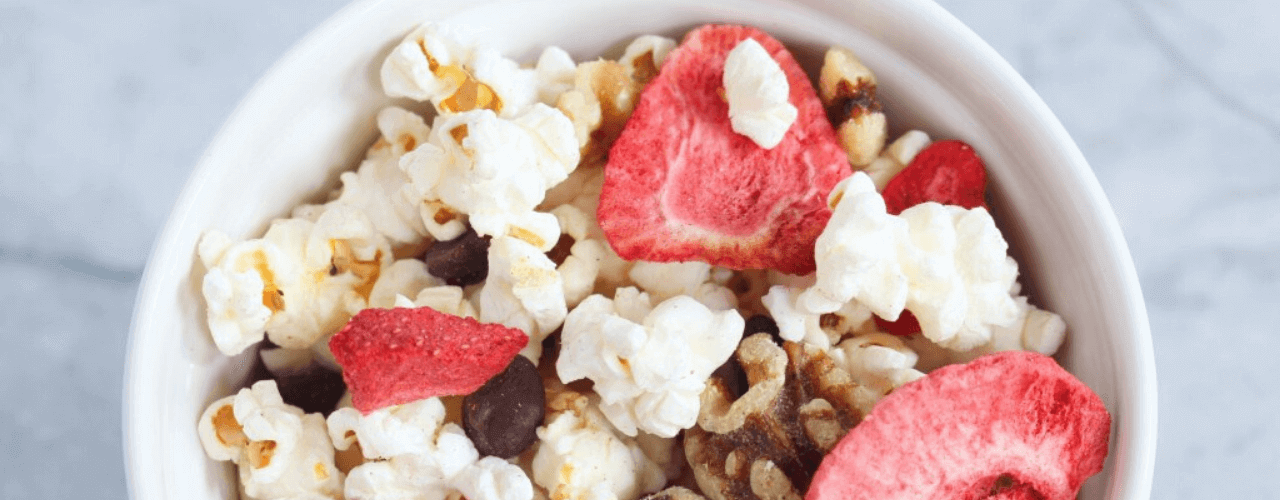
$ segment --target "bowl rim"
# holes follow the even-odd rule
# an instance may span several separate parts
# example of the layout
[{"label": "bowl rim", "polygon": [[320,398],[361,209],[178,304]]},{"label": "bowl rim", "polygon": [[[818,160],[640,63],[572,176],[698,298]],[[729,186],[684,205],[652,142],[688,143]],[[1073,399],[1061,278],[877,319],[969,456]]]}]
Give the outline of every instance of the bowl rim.
[{"label": "bowl rim", "polygon": [[[1120,450],[1125,467],[1117,469],[1108,490],[1114,498],[1145,499],[1150,497],[1155,461],[1158,404],[1154,353],[1146,308],[1132,257],[1111,205],[1079,148],[1044,101],[999,53],[959,20],[932,0],[898,0],[878,7],[919,21],[957,48],[968,63],[997,79],[992,85],[1006,92],[1000,98],[1029,113],[1068,165],[1068,178],[1085,198],[1084,204],[1093,208],[1094,231],[1101,239],[1097,245],[1111,247],[1109,265],[1120,272],[1111,281],[1128,303],[1128,326],[1133,335],[1119,337],[1118,346],[1132,360],[1117,371],[1117,401],[1123,401],[1130,418],[1124,423],[1127,438],[1124,443],[1111,442],[1111,453]],[[176,248],[176,234],[182,230],[206,179],[216,174],[214,157],[234,136],[229,131],[241,124],[252,108],[296,66],[315,55],[322,42],[335,36],[363,14],[391,0],[356,0],[339,9],[293,44],[254,84],[226,118],[199,157],[151,249],[135,300],[126,348],[122,401],[122,452],[129,498],[161,498],[156,495],[139,496],[157,467],[164,467],[160,456],[148,456],[143,452],[161,444],[165,438],[149,433],[142,417],[162,399],[143,390],[150,374],[146,360],[164,356],[157,349],[151,315],[162,299],[159,276],[169,270],[190,268],[191,248]],[[823,10],[824,0],[797,0],[808,7]],[[485,0],[473,3],[500,3],[508,0]]]}]

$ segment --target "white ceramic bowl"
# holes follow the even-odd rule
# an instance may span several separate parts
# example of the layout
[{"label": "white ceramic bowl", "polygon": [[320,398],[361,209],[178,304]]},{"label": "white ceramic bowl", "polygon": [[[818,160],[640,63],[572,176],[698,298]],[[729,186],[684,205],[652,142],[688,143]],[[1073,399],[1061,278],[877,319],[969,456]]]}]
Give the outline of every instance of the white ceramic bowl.
[{"label": "white ceramic bowl", "polygon": [[560,0],[550,1],[362,0],[348,6],[302,40],[257,84],[218,134],[196,168],[156,244],[139,293],[132,328],[125,385],[125,456],[132,497],[139,500],[236,498],[233,468],[207,460],[196,435],[197,418],[212,400],[232,393],[248,368],[249,357],[225,358],[212,345],[205,322],[195,250],[200,233],[214,227],[241,239],[260,236],[271,218],[287,215],[292,207],[334,187],[337,173],[354,167],[376,134],[372,117],[388,100],[381,92],[376,71],[390,48],[413,27],[426,19],[490,28],[495,35],[489,40],[509,55],[530,62],[545,45],[561,45],[578,59],[594,57],[646,32],[678,37],[687,29],[707,21],[756,24],[784,41],[812,69],[828,44],[852,47],[879,78],[880,93],[893,129],[922,128],[938,138],[960,138],[975,146],[989,164],[996,213],[1036,303],[1061,314],[1070,326],[1070,339],[1058,359],[1102,397],[1113,416],[1111,450],[1104,471],[1085,484],[1081,499],[1144,499],[1149,496],[1156,437],[1156,392],[1153,355],[1145,309],[1128,250],[1109,205],[1081,153],[1048,108],[998,54],[952,16],[928,0],[847,0],[841,1],[715,0],[692,3],[676,0]]}]

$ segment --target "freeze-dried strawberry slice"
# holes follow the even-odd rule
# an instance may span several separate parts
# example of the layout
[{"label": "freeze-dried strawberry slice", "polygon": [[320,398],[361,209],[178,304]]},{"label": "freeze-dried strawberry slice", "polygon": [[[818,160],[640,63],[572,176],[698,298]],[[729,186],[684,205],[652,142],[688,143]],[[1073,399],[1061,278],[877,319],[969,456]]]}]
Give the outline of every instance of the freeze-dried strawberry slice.
[{"label": "freeze-dried strawberry slice", "polygon": [[424,307],[415,309],[402,308],[390,309],[369,308],[360,312],[330,340],[329,346],[343,370],[343,377],[352,395],[352,404],[362,412],[367,413],[383,407],[436,396],[469,394],[502,371],[528,342],[528,336],[521,331],[496,324],[483,324],[471,318],[455,316]]},{"label": "freeze-dried strawberry slice", "polygon": [[918,499],[1036,498],[1050,500],[1072,500],[1085,479],[1101,470],[1107,453],[1110,418],[1099,396],[1044,354],[1011,351],[985,356],[967,364],[942,367],[919,380],[900,387],[880,401],[869,416],[849,432],[823,460],[806,495],[806,500],[861,499]]},{"label": "freeze-dried strawberry slice", "polygon": [[970,145],[958,140],[937,141],[918,153],[906,168],[892,178],[882,193],[888,213],[896,215],[914,205],[930,201],[967,208],[985,207],[986,172],[983,162]]},{"label": "freeze-dried strawberry slice", "polygon": [[882,318],[877,315],[873,315],[876,326],[881,331],[900,336],[908,336],[913,335],[922,331],[918,321],[912,313],[908,310],[903,310],[900,315],[898,320],[894,321],[890,321]]},{"label": "freeze-dried strawberry slice", "polygon": [[[781,43],[755,28],[725,25],[706,25],[689,33],[681,45],[669,53],[659,75],[644,90],[634,112],[610,152],[597,216],[610,244],[622,258],[656,261],[704,261],[734,269],[771,268],[798,275],[814,271],[814,242],[831,215],[825,199],[833,186],[850,172],[849,164],[808,77]],[[767,150],[732,129],[722,86],[725,59],[730,51],[749,36],[761,44],[785,72],[790,89],[789,102],[797,108],[798,116],[777,146]]]}]

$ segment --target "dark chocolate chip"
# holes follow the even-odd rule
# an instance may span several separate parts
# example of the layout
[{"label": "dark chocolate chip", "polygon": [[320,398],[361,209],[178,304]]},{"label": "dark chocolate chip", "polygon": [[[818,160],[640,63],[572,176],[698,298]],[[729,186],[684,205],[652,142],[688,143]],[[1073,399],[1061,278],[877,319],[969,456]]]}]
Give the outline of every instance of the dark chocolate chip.
[{"label": "dark chocolate chip", "polygon": [[488,273],[488,250],[490,242],[490,236],[481,237],[473,229],[469,228],[460,236],[452,240],[438,241],[431,245],[422,257],[430,274],[444,280],[448,285],[465,287],[485,280]]},{"label": "dark chocolate chip", "polygon": [[774,342],[780,345],[784,341],[780,336],[779,327],[773,319],[765,315],[754,315],[745,321],[743,339],[757,333],[767,333],[773,338]]},{"label": "dark chocolate chip", "polygon": [[557,267],[563,264],[567,257],[571,255],[571,251],[572,247],[576,242],[574,238],[568,234],[562,234],[553,248],[546,253],[548,257]]},{"label": "dark chocolate chip", "polygon": [[327,417],[334,409],[346,390],[346,386],[340,372],[334,371],[314,363],[310,368],[296,374],[275,377],[279,391],[284,402],[300,408],[307,413],[322,413]]},{"label": "dark chocolate chip", "polygon": [[545,410],[545,399],[542,378],[533,363],[523,356],[517,355],[504,371],[489,381],[477,391],[463,398],[463,427],[481,455],[509,458],[519,455],[537,440],[536,429],[543,421]]}]

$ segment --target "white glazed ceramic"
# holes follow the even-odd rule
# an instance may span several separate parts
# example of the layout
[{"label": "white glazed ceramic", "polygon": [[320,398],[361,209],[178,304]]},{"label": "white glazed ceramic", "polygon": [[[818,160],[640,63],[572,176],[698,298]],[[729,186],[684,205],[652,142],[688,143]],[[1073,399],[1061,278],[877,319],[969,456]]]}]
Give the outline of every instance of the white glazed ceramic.
[{"label": "white glazed ceramic", "polygon": [[801,0],[715,0],[691,3],[675,0],[567,0],[547,1],[363,0],[348,6],[301,41],[263,78],[239,106],[200,161],[155,247],[138,296],[130,341],[124,404],[125,457],[131,493],[137,500],[236,498],[234,470],[205,458],[195,431],[198,417],[210,402],[234,391],[246,372],[248,357],[224,358],[212,344],[206,327],[195,248],[201,232],[212,227],[241,238],[259,237],[272,217],[286,216],[292,207],[334,188],[338,172],[354,167],[376,135],[373,116],[389,100],[382,95],[376,71],[391,47],[419,22],[431,20],[489,28],[491,43],[517,59],[531,62],[544,45],[559,44],[580,60],[614,50],[638,34],[657,33],[677,37],[689,28],[709,21],[754,24],[782,39],[813,72],[826,45],[851,46],[879,77],[879,90],[894,132],[919,127],[940,138],[960,138],[975,146],[988,162],[997,216],[1037,304],[1062,314],[1072,329],[1059,361],[1100,394],[1113,416],[1111,450],[1104,471],[1085,484],[1081,499],[1147,499],[1153,471],[1156,429],[1156,391],[1153,355],[1144,304],[1126,245],[1108,203],[1079,150],[1047,107],[997,53],[941,8],[926,0]]}]

